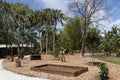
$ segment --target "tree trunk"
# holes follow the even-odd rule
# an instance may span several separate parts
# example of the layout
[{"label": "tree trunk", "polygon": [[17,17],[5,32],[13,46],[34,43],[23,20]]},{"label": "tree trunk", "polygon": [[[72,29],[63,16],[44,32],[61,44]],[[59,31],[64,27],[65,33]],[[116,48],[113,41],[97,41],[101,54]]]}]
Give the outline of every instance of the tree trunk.
[{"label": "tree trunk", "polygon": [[32,42],[30,40],[30,45],[31,47],[29,48],[30,50],[31,53],[33,51],[32,46]]},{"label": "tree trunk", "polygon": [[87,29],[87,19],[85,17],[85,22],[82,34],[82,50],[81,48],[82,52],[82,58],[84,56],[85,50],[85,42]]},{"label": "tree trunk", "polygon": [[40,31],[39,34],[39,44],[40,48],[39,46],[40,50],[39,53],[42,53],[42,42],[40,36],[41,38]]},{"label": "tree trunk", "polygon": [[42,42],[40,38],[40,53],[42,53]]},{"label": "tree trunk", "polygon": [[48,26],[46,26],[46,55],[48,52]]},{"label": "tree trunk", "polygon": [[22,36],[21,34],[22,38],[22,48],[24,51],[24,25],[22,28]]},{"label": "tree trunk", "polygon": [[56,28],[56,24],[53,32],[53,54],[55,54],[55,38]]},{"label": "tree trunk", "polygon": [[108,50],[109,53],[108,56],[111,56],[111,50],[109,48],[109,52]]},{"label": "tree trunk", "polygon": [[6,41],[6,51],[7,55],[10,55],[8,51],[9,38],[8,26],[9,28],[7,17],[5,12],[4,15],[5,13],[6,25],[7,26],[6,31],[7,33],[6,38],[7,36]]},{"label": "tree trunk", "polygon": [[8,52],[8,44],[6,42],[6,49],[7,57],[9,55]]},{"label": "tree trunk", "polygon": [[92,51],[92,64],[93,66],[95,62],[94,53],[94,48]]},{"label": "tree trunk", "polygon": [[17,54],[19,54],[20,49],[20,45],[18,40],[18,47]]},{"label": "tree trunk", "polygon": [[85,42],[85,38],[83,36],[82,43],[82,50],[81,48],[82,52],[82,58],[84,55],[84,51],[85,53],[84,48]]}]

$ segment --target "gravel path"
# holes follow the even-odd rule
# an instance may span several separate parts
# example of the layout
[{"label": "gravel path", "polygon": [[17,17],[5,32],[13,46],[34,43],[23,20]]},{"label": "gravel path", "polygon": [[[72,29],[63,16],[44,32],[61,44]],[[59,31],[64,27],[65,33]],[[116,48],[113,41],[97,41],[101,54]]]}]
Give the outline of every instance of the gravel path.
[{"label": "gravel path", "polygon": [[0,59],[0,80],[46,80],[48,79],[39,78],[31,77],[18,74],[14,73],[4,69],[2,63],[3,59]]}]

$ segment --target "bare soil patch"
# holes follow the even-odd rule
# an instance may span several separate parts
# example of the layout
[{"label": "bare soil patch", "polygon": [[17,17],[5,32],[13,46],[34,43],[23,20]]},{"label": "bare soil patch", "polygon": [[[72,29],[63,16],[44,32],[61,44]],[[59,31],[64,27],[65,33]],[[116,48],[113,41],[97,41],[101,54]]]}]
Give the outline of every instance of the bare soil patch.
[{"label": "bare soil patch", "polygon": [[59,74],[67,76],[74,76],[74,77],[79,75],[83,73],[88,71],[88,68],[87,67],[83,67],[71,66],[57,65],[50,64],[46,64],[44,65],[36,66],[31,68],[31,70],[42,72],[52,73],[55,74]]},{"label": "bare soil patch", "polygon": [[[58,60],[54,59],[54,57],[50,55],[41,55],[42,60],[30,60],[30,58],[29,57],[25,58],[21,61],[22,63],[22,67],[17,67],[15,66],[15,62],[11,62],[7,60],[4,60],[3,64],[5,69],[7,69],[14,72],[27,75],[32,76],[43,78],[46,78],[54,80],[100,80],[99,73],[99,68],[95,66],[88,65],[88,63],[92,61],[93,60],[89,57],[81,57],[78,55],[67,55],[66,58],[66,62],[62,62]],[[36,66],[43,65],[46,64],[53,64],[57,65],[72,66],[84,67],[88,67],[88,72],[86,72],[80,75],[75,77],[71,76],[66,76],[62,75],[54,74],[49,73],[41,72],[32,71],[31,68],[31,67]],[[109,74],[110,80],[120,80],[120,65],[114,64],[107,62],[105,62],[107,65],[109,69],[110,74],[109,72]],[[97,59],[94,61],[98,62],[102,62],[104,61],[97,60]]]}]

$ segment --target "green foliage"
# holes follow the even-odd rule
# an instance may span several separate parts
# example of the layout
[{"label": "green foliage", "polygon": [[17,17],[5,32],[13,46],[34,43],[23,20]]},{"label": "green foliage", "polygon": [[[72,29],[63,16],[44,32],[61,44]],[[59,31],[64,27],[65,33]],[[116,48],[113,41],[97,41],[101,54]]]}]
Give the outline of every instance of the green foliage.
[{"label": "green foliage", "polygon": [[81,33],[81,26],[80,22],[81,18],[77,17],[73,18],[68,18],[67,23],[63,26],[65,26],[63,31],[61,32],[60,36],[61,46],[66,48],[70,50],[70,51],[74,50],[72,51],[76,50],[79,50],[81,46],[81,39],[82,41],[81,36],[82,36]]},{"label": "green foliage", "polygon": [[95,59],[96,57],[97,59],[109,62],[116,64],[120,64],[120,58],[119,57],[111,56],[99,55],[95,55]]},{"label": "green foliage", "polygon": [[99,71],[101,79],[103,80],[107,78],[108,78],[109,70],[105,63],[101,63],[99,64],[98,65],[99,69],[100,67],[100,73]]},{"label": "green foliage", "polygon": [[120,29],[118,28],[116,27],[118,26],[113,25],[112,30],[107,32],[105,32],[105,36],[103,37],[101,41],[101,45],[99,47],[105,51],[109,52],[109,53],[113,52],[117,52],[118,50],[119,48],[120,50],[120,45],[119,47],[120,43]]},{"label": "green foliage", "polygon": [[95,51],[93,50],[97,50],[98,45],[99,47],[100,41],[100,31],[96,28],[90,28],[88,32],[87,31],[86,43],[87,41],[87,46],[90,50]]},{"label": "green foliage", "polygon": [[54,58],[58,58],[60,50],[59,48],[55,48],[55,53],[53,53],[54,57]]},{"label": "green foliage", "polygon": [[21,49],[18,54],[18,58],[19,58],[23,59],[25,54],[25,53],[23,49]]},{"label": "green foliage", "polygon": [[80,51],[82,50],[76,50],[73,52],[78,53],[82,52]]},{"label": "green foliage", "polygon": [[120,57],[120,49],[117,49],[116,56],[119,57]]}]

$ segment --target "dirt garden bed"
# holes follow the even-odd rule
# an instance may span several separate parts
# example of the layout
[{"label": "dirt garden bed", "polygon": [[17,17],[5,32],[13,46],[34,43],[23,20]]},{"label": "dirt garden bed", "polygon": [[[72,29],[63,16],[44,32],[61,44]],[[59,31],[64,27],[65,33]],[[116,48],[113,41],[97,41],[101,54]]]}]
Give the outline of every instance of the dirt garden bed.
[{"label": "dirt garden bed", "polygon": [[[30,58],[27,58],[29,57],[23,59],[22,62],[22,67],[17,67],[15,66],[15,62],[11,62],[7,60],[4,60],[3,64],[5,69],[7,69],[14,72],[26,75],[33,76],[37,77],[50,79],[55,80],[100,80],[99,73],[99,68],[98,68],[95,66],[88,65],[89,62],[91,62],[91,58],[89,57],[81,57],[78,55],[67,55],[66,58],[66,62],[62,62],[53,58],[53,56],[49,55],[41,55],[42,60],[30,60]],[[69,76],[54,74],[43,72],[39,72],[33,71],[32,72],[31,67],[42,65],[44,65],[45,64],[61,65],[68,66],[73,66],[84,67],[88,67],[89,71],[79,75],[75,77],[73,76]],[[118,65],[106,62],[108,67],[110,71],[109,76],[110,76],[110,80],[119,80],[120,78],[120,65]],[[100,60],[96,60],[94,61],[100,62]]]},{"label": "dirt garden bed", "polygon": [[44,72],[48,73],[57,74],[68,76],[74,76],[74,77],[79,75],[83,73],[88,71],[88,68],[87,67],[83,67],[71,66],[57,65],[53,64],[55,65],[51,64],[44,64],[46,65],[35,66],[31,68],[31,70],[40,72]]}]

